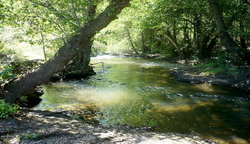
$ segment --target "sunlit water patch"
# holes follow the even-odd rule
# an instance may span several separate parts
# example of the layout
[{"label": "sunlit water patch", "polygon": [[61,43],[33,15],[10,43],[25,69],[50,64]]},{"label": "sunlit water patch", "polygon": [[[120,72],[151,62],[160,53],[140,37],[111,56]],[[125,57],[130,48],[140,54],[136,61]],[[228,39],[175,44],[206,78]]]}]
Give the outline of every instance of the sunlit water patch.
[{"label": "sunlit water patch", "polygon": [[250,103],[249,94],[239,92],[229,88],[213,86],[206,84],[193,85],[176,81],[170,74],[170,68],[180,67],[180,65],[168,63],[168,62],[153,60],[148,60],[136,58],[101,56],[92,59],[91,63],[95,64],[96,75],[83,80],[54,83],[44,86],[45,93],[42,102],[36,109],[57,110],[62,110],[79,111],[88,110],[95,114],[94,118],[104,125],[115,124],[127,124],[133,126],[148,126],[153,127],[156,131],[165,132],[173,132],[189,134],[193,133],[202,137],[214,139],[223,142],[231,142],[236,140],[240,140],[244,142],[250,142]]}]

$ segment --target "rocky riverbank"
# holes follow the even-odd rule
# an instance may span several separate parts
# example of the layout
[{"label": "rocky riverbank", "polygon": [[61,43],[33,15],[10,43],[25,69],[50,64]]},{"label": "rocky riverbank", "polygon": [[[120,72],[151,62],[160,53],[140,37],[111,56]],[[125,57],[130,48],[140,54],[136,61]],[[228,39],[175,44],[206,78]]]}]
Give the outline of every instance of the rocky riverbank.
[{"label": "rocky riverbank", "polygon": [[153,143],[162,143],[175,144],[179,143],[192,144],[200,144],[215,143],[209,140],[203,140],[196,136],[192,136],[179,134],[169,133],[157,133],[152,131],[151,129],[142,127],[138,128],[134,128],[126,125],[114,126],[102,126],[99,124],[93,124],[80,120],[76,119],[71,116],[66,112],[54,112],[44,111],[24,110],[20,110],[20,112],[13,118],[5,120],[0,120],[0,143],[21,144],[55,144],[94,143],[92,144],[101,143],[105,143],[109,144],[114,143],[125,143],[123,144],[144,143],[150,144]]},{"label": "rocky riverbank", "polygon": [[212,75],[208,75],[205,73],[199,70],[198,68],[193,67],[191,68],[183,68],[173,69],[171,70],[171,74],[180,81],[185,82],[191,83],[193,84],[206,83],[214,85],[219,85],[228,86],[239,89],[239,90],[247,92],[250,92],[250,70],[248,69],[242,69],[238,74],[234,75],[227,72],[226,71],[222,73]]}]

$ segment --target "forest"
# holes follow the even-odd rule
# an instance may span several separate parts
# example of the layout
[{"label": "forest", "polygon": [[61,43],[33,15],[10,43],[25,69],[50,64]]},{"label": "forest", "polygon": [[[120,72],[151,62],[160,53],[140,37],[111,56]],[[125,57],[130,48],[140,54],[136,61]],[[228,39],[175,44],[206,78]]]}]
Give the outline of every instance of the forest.
[{"label": "forest", "polygon": [[[175,139],[180,139],[180,143],[220,143],[245,144],[250,143],[249,135],[250,109],[250,0],[102,0],[0,0],[0,143],[33,143],[80,143],[176,143]],[[100,135],[106,131],[119,130],[125,135],[120,137],[119,132],[115,133],[113,138],[109,135]],[[77,119],[77,128],[70,124]],[[134,129],[137,136],[130,136]],[[87,137],[85,130],[91,132]],[[149,139],[143,139],[148,133]],[[66,123],[62,124],[61,116]],[[98,125],[104,126],[98,130]],[[53,130],[56,126],[60,130]],[[52,122],[44,123],[43,120]],[[50,131],[46,136],[45,131]],[[92,125],[91,129],[86,125]],[[75,139],[69,139],[72,135]],[[62,128],[67,127],[68,131]]]}]

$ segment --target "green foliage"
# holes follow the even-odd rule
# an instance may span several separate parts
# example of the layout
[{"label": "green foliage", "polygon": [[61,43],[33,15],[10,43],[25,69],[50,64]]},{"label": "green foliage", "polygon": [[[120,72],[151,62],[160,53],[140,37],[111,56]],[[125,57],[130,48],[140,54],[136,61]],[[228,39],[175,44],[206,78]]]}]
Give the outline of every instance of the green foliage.
[{"label": "green foliage", "polygon": [[[113,54],[135,54],[137,50],[141,55],[153,53],[157,53],[170,58],[179,58],[182,54],[185,59],[191,59],[196,58],[201,59],[210,59],[215,56],[210,55],[206,57],[207,51],[213,53],[215,48],[222,49],[221,45],[218,42],[211,46],[210,43],[218,35],[213,17],[208,5],[207,1],[199,1],[187,0],[183,1],[169,0],[133,0],[130,7],[123,10],[118,19],[112,23],[98,34],[93,40],[100,45],[93,48],[93,55],[108,53]],[[22,42],[28,43],[34,45],[44,45],[46,48],[46,53],[48,57],[52,57],[57,49],[61,46],[85,24],[94,18],[88,18],[87,13],[90,1],[77,1],[71,0],[49,1],[39,1],[21,0],[17,1],[11,0],[0,1],[0,20],[2,24],[21,29],[22,33],[15,37]],[[244,38],[249,45],[249,25],[250,21],[248,8],[249,4],[244,1],[230,0],[232,1],[221,0],[220,3],[223,14],[223,19],[228,27],[228,31],[231,37],[240,45],[240,38]],[[99,14],[108,5],[109,1],[94,0],[92,1],[97,7],[96,13]],[[41,39],[41,33],[44,33],[44,43]],[[127,33],[129,29],[130,39]],[[246,49],[241,51],[245,53]],[[133,43],[135,48],[130,44]]]},{"label": "green foliage", "polygon": [[17,59],[17,60],[10,62],[10,64],[6,64],[0,65],[0,80],[3,81],[7,81],[11,79],[13,79],[28,71],[32,70],[40,66],[43,62],[44,61],[30,60],[21,60]]},{"label": "green foliage", "polygon": [[91,55],[93,56],[102,55],[106,53],[107,49],[107,45],[104,44],[98,41],[94,41],[93,45],[91,51],[92,49]]},{"label": "green foliage", "polygon": [[[41,49],[45,46],[47,56],[49,57],[53,56],[58,49],[60,47],[73,35],[75,35],[82,27],[87,22],[92,18],[88,18],[88,7],[92,1],[98,7],[98,11],[104,8],[99,6],[108,2],[99,0],[85,1],[66,0],[54,1],[40,1],[20,0],[16,1],[12,0],[8,0],[6,1],[1,1],[0,6],[5,8],[3,10],[1,7],[0,15],[9,15],[3,21],[3,25],[8,26],[12,28],[16,28],[21,31],[18,37],[13,38],[12,42],[13,41],[19,40],[19,44],[25,44],[35,46]],[[25,46],[21,49],[27,53]],[[44,35],[44,40],[42,40],[41,33]],[[11,48],[16,46],[10,46]]]},{"label": "green foliage", "polygon": [[0,65],[0,79],[7,80],[11,79],[16,78],[16,74],[13,73],[13,66],[7,65]]},{"label": "green foliage", "polygon": [[15,53],[13,50],[5,48],[4,42],[0,40],[0,60],[4,58],[9,56],[10,55],[16,54]]},{"label": "green foliage", "polygon": [[228,55],[224,54],[221,54],[221,55],[212,60],[210,60],[198,66],[199,69],[205,73],[212,74],[214,75],[226,72],[228,74],[235,75],[239,74],[239,70],[236,67],[232,66],[228,60]]},{"label": "green foliage", "polygon": [[16,105],[13,105],[5,103],[3,100],[0,100],[0,119],[4,119],[9,118],[9,117],[14,115],[14,114],[18,112],[16,111],[20,108]]},{"label": "green foliage", "polygon": [[24,138],[27,139],[36,139],[39,135],[36,133],[26,133],[25,135],[24,133]]},{"label": "green foliage", "polygon": [[[132,41],[135,46],[137,51],[141,54],[159,53],[170,58],[175,58],[183,54],[185,59],[191,59],[196,58],[201,60],[214,58],[213,53],[217,53],[216,49],[223,49],[217,40],[217,28],[215,24],[213,16],[207,2],[205,1],[196,1],[188,0],[184,1],[168,0],[133,0],[130,7],[124,10],[120,15],[119,19],[115,21],[105,29],[98,35],[96,36],[96,40],[100,42],[105,42],[108,51],[112,54],[133,53],[132,48],[128,41],[128,36],[125,28],[129,29]],[[245,38],[247,44],[249,42],[249,29],[248,24],[250,21],[249,16],[249,11],[246,11],[247,4],[242,1],[227,1],[223,0],[220,1],[224,14],[223,20],[224,18],[227,28],[228,26],[230,35],[240,45],[239,37]],[[225,49],[224,54],[229,51]],[[230,57],[227,61],[231,62]],[[240,23],[243,27],[240,28]]]}]

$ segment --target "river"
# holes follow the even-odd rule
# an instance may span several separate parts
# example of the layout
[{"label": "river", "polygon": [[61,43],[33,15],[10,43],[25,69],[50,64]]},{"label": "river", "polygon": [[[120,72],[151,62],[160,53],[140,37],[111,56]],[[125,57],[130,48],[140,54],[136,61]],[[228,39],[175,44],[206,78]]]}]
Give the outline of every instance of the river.
[{"label": "river", "polygon": [[[250,94],[240,92],[235,89],[205,84],[191,84],[179,82],[170,75],[170,69],[183,66],[181,65],[158,60],[150,60],[138,58],[103,56],[93,57],[90,63],[99,63],[95,65],[95,70],[97,74],[86,79],[75,81],[71,81],[54,83],[44,86],[45,93],[42,97],[43,100],[36,109],[57,111],[58,110],[70,110],[79,112],[84,111],[83,116],[89,109],[89,113],[94,113],[94,118],[104,125],[127,124],[135,127],[140,126],[152,127],[159,132],[168,132],[188,134],[194,134],[204,138],[213,139],[220,143],[225,143],[234,141],[250,143]],[[99,62],[103,62],[103,65]]]}]

